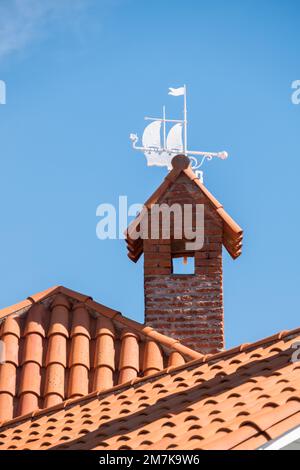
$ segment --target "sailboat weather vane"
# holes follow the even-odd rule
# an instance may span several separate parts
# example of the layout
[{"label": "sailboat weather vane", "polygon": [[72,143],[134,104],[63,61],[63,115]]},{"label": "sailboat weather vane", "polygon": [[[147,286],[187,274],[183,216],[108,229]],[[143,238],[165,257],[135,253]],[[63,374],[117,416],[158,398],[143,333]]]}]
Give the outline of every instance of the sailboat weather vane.
[{"label": "sailboat weather vane", "polygon": [[[171,160],[175,155],[182,154],[189,157],[191,166],[193,170],[198,170],[197,175],[203,180],[203,172],[198,169],[202,166],[205,160],[211,160],[215,157],[225,160],[229,155],[224,151],[216,153],[212,152],[194,151],[188,150],[187,139],[187,100],[186,85],[178,88],[169,88],[169,95],[174,96],[184,96],[184,102],[183,119],[166,119],[166,107],[163,106],[163,118],[144,117],[146,121],[151,121],[144,130],[142,138],[142,146],[137,145],[139,139],[136,134],[130,134],[130,138],[134,149],[143,152],[147,160],[147,166],[166,166],[170,171],[172,168]],[[166,128],[167,122],[172,124],[168,134]],[[163,139],[161,139],[161,128],[163,128]]]}]

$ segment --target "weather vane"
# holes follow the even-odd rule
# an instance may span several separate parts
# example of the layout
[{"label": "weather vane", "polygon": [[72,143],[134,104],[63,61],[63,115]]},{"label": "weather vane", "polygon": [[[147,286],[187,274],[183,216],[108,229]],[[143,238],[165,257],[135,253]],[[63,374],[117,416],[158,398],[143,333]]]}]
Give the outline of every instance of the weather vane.
[{"label": "weather vane", "polygon": [[[203,164],[205,160],[211,160],[215,157],[225,160],[228,156],[227,152],[223,151],[219,153],[195,151],[188,150],[187,141],[187,100],[186,85],[178,88],[169,88],[169,95],[176,96],[184,96],[184,104],[183,119],[166,119],[166,107],[163,105],[163,118],[144,117],[146,121],[153,121],[144,128],[142,139],[142,146],[137,146],[138,138],[137,134],[130,134],[130,138],[134,149],[144,152],[148,166],[166,166],[170,171],[172,168],[171,162],[174,155],[181,154],[188,156],[190,160],[192,169],[196,171],[198,177],[203,181],[203,172],[199,169]],[[167,133],[166,124],[171,122],[171,127]],[[161,137],[161,129],[163,126],[163,140]]]}]

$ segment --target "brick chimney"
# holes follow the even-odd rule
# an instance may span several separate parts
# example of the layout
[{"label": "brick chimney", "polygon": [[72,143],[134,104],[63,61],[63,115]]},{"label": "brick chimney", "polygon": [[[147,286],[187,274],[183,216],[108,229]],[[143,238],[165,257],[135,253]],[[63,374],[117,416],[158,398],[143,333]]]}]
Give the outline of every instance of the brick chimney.
[{"label": "brick chimney", "polygon": [[[182,156],[175,156],[172,162],[173,168],[162,184],[145,204],[144,210],[128,228],[127,233],[128,256],[135,263],[144,252],[145,323],[166,335],[179,339],[185,345],[204,354],[215,353],[224,348],[224,326],[222,268],[222,245],[226,248],[234,260],[241,254],[243,231],[225,211],[221,205],[198,179],[189,166],[189,158]],[[203,243],[200,247],[192,248],[188,245],[183,231],[181,238],[175,237],[175,220],[172,216],[170,237],[166,238],[161,216],[159,220],[159,230],[151,232],[153,207],[158,204],[170,207],[175,203],[183,209],[189,205],[192,209],[191,229],[196,230],[196,207],[203,207]],[[189,260],[192,271],[188,274],[177,273],[178,259]],[[140,234],[146,217],[148,221],[148,240]]]}]

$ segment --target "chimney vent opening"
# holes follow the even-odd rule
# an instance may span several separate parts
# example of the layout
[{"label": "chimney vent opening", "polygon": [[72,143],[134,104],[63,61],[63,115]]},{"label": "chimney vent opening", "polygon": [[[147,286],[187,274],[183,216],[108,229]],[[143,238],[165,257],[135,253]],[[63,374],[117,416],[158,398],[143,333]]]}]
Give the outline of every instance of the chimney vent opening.
[{"label": "chimney vent opening", "polygon": [[189,275],[194,275],[195,273],[195,260],[194,256],[175,256],[177,257],[172,257],[172,274]]}]

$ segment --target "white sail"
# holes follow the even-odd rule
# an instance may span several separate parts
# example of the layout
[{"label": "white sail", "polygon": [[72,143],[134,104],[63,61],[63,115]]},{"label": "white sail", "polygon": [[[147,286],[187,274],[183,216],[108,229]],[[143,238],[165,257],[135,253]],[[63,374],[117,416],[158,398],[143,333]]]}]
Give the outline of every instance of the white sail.
[{"label": "white sail", "polygon": [[167,137],[167,144],[166,142],[167,149],[173,152],[181,152],[183,151],[182,130],[182,123],[176,123],[170,130]]},{"label": "white sail", "polygon": [[145,129],[142,138],[143,147],[150,148],[160,148],[161,146],[161,138],[160,134],[161,126],[161,121],[154,121],[148,125]]}]

